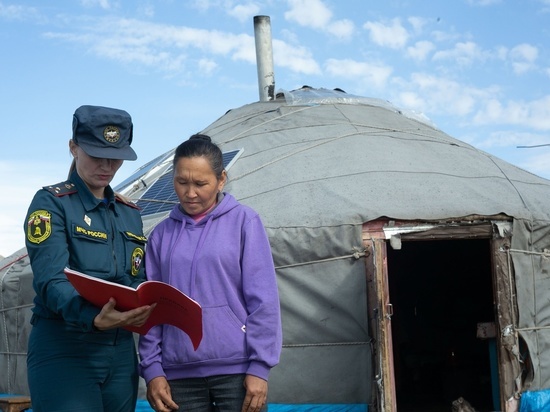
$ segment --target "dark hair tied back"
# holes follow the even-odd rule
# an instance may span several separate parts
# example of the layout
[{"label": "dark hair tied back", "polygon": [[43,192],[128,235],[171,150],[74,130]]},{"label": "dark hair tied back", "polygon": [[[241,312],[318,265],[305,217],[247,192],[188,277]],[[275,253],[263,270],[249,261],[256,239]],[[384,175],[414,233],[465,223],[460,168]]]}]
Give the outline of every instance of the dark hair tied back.
[{"label": "dark hair tied back", "polygon": [[201,140],[209,142],[212,142],[211,137],[207,135],[201,134],[194,134],[188,139],[191,140]]},{"label": "dark hair tied back", "polygon": [[177,163],[180,158],[205,157],[208,161],[217,178],[220,179],[224,169],[222,153],[220,149],[212,140],[210,136],[202,134],[194,134],[176,148],[173,161],[173,165],[175,169]]}]

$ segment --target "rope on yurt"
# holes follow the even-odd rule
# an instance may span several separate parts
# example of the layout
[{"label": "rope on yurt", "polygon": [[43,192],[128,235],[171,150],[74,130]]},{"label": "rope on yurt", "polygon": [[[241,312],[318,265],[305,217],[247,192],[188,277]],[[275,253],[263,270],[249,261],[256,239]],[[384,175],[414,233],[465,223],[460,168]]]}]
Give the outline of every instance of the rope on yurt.
[{"label": "rope on yurt", "polygon": [[324,259],[305,262],[296,263],[287,265],[276,266],[275,269],[281,269],[300,266],[308,265],[326,262],[339,260],[353,258],[357,260],[358,259],[367,255],[367,249],[363,248],[354,248],[355,252],[353,254],[335,257]]}]

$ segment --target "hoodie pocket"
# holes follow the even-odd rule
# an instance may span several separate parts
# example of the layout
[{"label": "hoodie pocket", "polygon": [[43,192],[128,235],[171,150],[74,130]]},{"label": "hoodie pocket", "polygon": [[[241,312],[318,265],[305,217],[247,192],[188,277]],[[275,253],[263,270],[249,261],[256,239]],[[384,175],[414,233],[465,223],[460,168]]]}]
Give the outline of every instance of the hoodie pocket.
[{"label": "hoodie pocket", "polygon": [[193,363],[198,362],[207,362],[210,360],[221,360],[238,361],[247,357],[246,336],[244,322],[240,321],[230,307],[226,305],[217,307],[203,307],[203,338],[196,352],[194,351],[188,337],[186,337],[186,346],[187,350],[182,351],[175,348],[181,348],[181,344],[175,344],[179,341],[178,335],[182,333],[176,328],[170,327],[165,330],[166,335],[171,335],[170,341],[165,339],[165,350],[168,348],[173,352],[169,354],[165,352],[164,357],[167,364],[187,362]]}]

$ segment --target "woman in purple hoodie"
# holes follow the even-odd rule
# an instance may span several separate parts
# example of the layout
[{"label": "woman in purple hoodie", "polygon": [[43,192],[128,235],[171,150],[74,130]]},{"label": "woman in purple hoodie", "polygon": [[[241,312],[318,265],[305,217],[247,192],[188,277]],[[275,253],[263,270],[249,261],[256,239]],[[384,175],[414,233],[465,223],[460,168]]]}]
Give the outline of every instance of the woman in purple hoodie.
[{"label": "woman in purple hoodie", "polygon": [[170,325],[160,325],[153,328],[139,341],[140,372],[147,384],[147,399],[154,410],[164,412],[175,410],[184,411],[257,412],[265,407],[267,400],[267,382],[270,369],[278,363],[282,344],[282,337],[279,300],[274,266],[267,234],[259,216],[254,210],[240,203],[231,195],[222,191],[227,180],[221,150],[206,135],[194,135],[176,148],[173,162],[174,170],[174,188],[179,200],[167,219],[157,225],[148,240],[146,259],[147,279],[162,281],[173,285],[198,302],[203,309],[203,338],[196,352],[189,338],[185,333]]}]

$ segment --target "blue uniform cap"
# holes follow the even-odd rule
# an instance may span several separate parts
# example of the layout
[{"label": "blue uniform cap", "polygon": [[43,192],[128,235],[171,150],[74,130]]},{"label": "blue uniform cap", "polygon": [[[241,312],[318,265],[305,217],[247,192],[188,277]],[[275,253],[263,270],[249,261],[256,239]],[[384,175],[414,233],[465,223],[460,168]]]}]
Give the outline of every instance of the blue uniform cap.
[{"label": "blue uniform cap", "polygon": [[137,156],[135,152],[130,146],[133,136],[133,126],[131,117],[126,111],[117,109],[99,106],[84,105],[78,108],[73,115],[73,141],[84,150],[86,154],[93,157],[109,159],[132,160],[136,160]]}]

